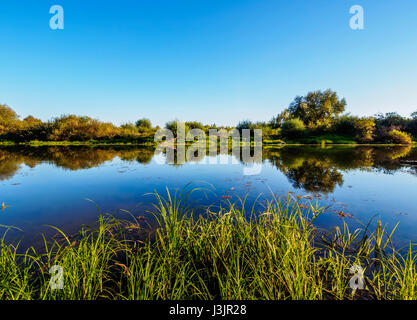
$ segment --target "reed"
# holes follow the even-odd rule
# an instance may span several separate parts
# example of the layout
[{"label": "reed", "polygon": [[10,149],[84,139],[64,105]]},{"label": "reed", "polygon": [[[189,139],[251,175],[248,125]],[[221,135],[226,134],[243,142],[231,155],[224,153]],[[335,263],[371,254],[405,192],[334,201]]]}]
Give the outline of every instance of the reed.
[{"label": "reed", "polygon": [[[389,232],[379,221],[375,232],[370,232],[367,226],[353,231],[346,226],[326,232],[315,227],[314,220],[323,212],[325,208],[299,206],[297,200],[290,197],[283,199],[272,198],[261,211],[245,211],[244,199],[233,203],[228,201],[218,208],[208,207],[203,214],[196,215],[189,205],[188,198],[195,190],[183,191],[172,194],[168,191],[164,197],[155,192],[155,217],[158,228],[149,231],[146,237],[131,237],[147,229],[137,221],[117,220],[108,215],[100,215],[98,228],[84,229],[70,238],[57,228],[60,237],[52,241],[44,240],[44,248],[38,253],[33,247],[20,254],[18,248],[4,243],[4,237],[0,242],[0,299],[125,299],[251,299],[417,299],[416,252],[411,244],[404,254],[395,249],[391,240],[395,228]],[[64,286],[62,290],[51,290],[49,283],[51,277],[49,271],[52,265],[62,266],[64,273]],[[349,270],[356,265],[363,268],[365,288],[354,290],[349,285],[352,275]]]}]

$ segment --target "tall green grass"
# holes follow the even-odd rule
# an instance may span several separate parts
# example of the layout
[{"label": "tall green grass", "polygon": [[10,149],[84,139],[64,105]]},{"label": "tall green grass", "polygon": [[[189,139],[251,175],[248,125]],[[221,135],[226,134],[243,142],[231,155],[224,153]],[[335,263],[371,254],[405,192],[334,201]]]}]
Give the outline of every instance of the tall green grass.
[{"label": "tall green grass", "polygon": [[[139,237],[147,227],[137,221],[129,222],[100,215],[99,226],[93,229],[83,229],[76,235],[69,237],[57,229],[60,237],[52,242],[45,240],[43,249],[37,252],[33,247],[21,254],[17,248],[0,241],[0,299],[240,299],[416,299],[417,277],[414,246],[410,245],[406,253],[401,254],[393,247],[391,239],[393,231],[388,232],[379,222],[375,232],[370,232],[365,228],[352,231],[346,226],[326,232],[315,227],[314,220],[323,212],[323,208],[299,206],[297,200],[290,198],[282,200],[274,198],[266,204],[263,210],[246,212],[244,202],[226,203],[219,208],[207,207],[204,214],[196,216],[188,202],[192,190],[171,194],[168,190],[166,196],[155,194],[155,217],[158,228],[150,230],[145,237]],[[352,290],[349,285],[352,275],[349,270],[356,264],[365,270],[365,289]],[[51,277],[49,270],[52,265],[60,265],[64,272],[64,286],[62,290],[52,290],[49,285]]]}]

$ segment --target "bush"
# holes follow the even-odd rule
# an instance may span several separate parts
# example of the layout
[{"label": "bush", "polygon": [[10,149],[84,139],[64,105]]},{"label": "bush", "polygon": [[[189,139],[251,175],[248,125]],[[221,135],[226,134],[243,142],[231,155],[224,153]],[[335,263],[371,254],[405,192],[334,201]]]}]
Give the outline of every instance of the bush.
[{"label": "bush", "polygon": [[297,118],[293,118],[295,119],[291,119],[287,120],[282,124],[281,131],[282,136],[286,138],[299,138],[305,136],[306,132],[306,128],[304,122]]},{"label": "bush", "polygon": [[165,128],[169,130],[173,133],[174,137],[177,137],[178,129],[178,125],[182,126],[181,125],[185,127],[185,135],[187,134],[190,129],[188,125],[185,123],[178,120],[174,120],[170,121],[165,124]]},{"label": "bush", "polygon": [[374,119],[372,118],[358,118],[356,122],[355,123],[355,138],[361,142],[372,142],[374,138],[374,134],[376,125]]},{"label": "bush", "polygon": [[411,135],[405,132],[404,132],[397,130],[393,130],[389,132],[388,133],[388,142],[392,143],[401,144],[412,144],[413,142]]},{"label": "bush", "polygon": [[196,121],[192,121],[188,122],[185,122],[186,126],[188,126],[190,130],[193,129],[199,129],[205,131],[206,129],[204,125],[200,122]]},{"label": "bush", "polygon": [[355,139],[360,142],[372,142],[374,137],[375,127],[375,122],[373,118],[361,118],[347,115],[340,118],[335,122],[334,127],[334,133],[351,137]]},{"label": "bush", "polygon": [[86,116],[65,115],[55,119],[50,125],[50,132],[47,140],[56,141],[84,141],[92,139],[110,139],[114,137],[119,133],[116,127],[115,127],[110,123],[104,123]]},{"label": "bush", "polygon": [[380,114],[375,115],[375,119],[376,125],[378,129],[384,128],[388,128],[389,130],[390,131],[395,129],[398,130],[403,130],[406,128],[408,120],[397,113],[395,112],[392,112],[388,113],[384,114],[386,115]]},{"label": "bush", "polygon": [[408,123],[407,128],[407,132],[408,132],[414,136],[417,137],[417,118],[412,120]]},{"label": "bush", "polygon": [[333,131],[338,134],[349,136],[354,136],[356,132],[355,127],[355,123],[356,117],[355,117],[347,115],[341,117],[335,121]]}]

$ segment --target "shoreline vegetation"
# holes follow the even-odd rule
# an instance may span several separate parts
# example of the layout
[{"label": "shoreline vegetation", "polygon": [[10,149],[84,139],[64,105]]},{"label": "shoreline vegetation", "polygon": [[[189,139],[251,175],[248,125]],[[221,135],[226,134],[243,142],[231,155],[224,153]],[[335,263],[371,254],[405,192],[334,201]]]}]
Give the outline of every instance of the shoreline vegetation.
[{"label": "shoreline vegetation", "polygon": [[[157,142],[151,143],[126,142],[110,141],[106,142],[102,141],[34,141],[22,142],[4,141],[0,141],[0,146],[34,146],[32,147],[41,146],[130,146],[151,147],[155,147],[159,144]],[[295,142],[287,143],[280,141],[273,141],[263,142],[263,147],[286,146],[318,146],[322,145],[331,146],[383,146],[402,146],[417,145],[417,142],[413,142],[412,144],[390,143],[366,143],[346,142],[340,143],[326,142],[326,140],[322,140],[316,143],[309,143]],[[192,144],[191,142],[184,144],[188,146]],[[255,144],[251,144],[252,147]]]},{"label": "shoreline vegetation", "polygon": [[[329,144],[356,145],[381,144],[386,145],[407,145],[416,143],[417,133],[417,111],[412,113],[409,117],[404,117],[395,112],[380,114],[370,117],[358,117],[346,112],[346,100],[338,97],[337,93],[330,90],[309,92],[304,96],[296,96],[288,107],[268,121],[254,122],[247,120],[240,121],[236,127],[206,124],[196,121],[183,121],[186,132],[192,129],[200,129],[208,136],[211,129],[220,130],[226,130],[237,129],[241,134],[244,129],[254,130],[262,129],[263,145],[280,145],[284,144],[293,145]],[[0,145],[26,144],[35,146],[40,145],[128,145],[155,146],[155,134],[161,127],[152,125],[149,119],[144,118],[117,126],[108,122],[102,122],[87,116],[63,115],[45,122],[30,115],[21,120],[15,111],[6,105],[0,103]],[[164,128],[176,132],[179,119],[165,123]]]},{"label": "shoreline vegetation", "polygon": [[[164,196],[155,193],[154,219],[157,227],[151,229],[146,217],[133,217],[129,220],[116,220],[112,216],[99,214],[98,227],[89,229],[84,228],[77,234],[71,237],[57,229],[58,236],[52,242],[44,239],[44,250],[29,249],[23,253],[18,253],[18,246],[5,244],[5,235],[0,241],[0,299],[120,299],[124,300],[145,299],[202,299],[206,300],[255,299],[417,299],[417,286],[416,255],[412,244],[401,253],[394,248],[391,239],[396,227],[389,231],[378,221],[376,229],[371,233],[366,225],[360,230],[351,231],[345,224],[343,229],[335,228],[330,231],[319,230],[314,224],[316,218],[324,213],[324,208],[301,205],[296,198],[277,199],[273,196],[265,205],[264,210],[245,212],[244,199],[234,203],[227,201],[219,208],[207,207],[204,213],[197,216],[189,205],[188,198],[199,189],[184,189],[173,194],[168,191]],[[50,286],[51,276],[49,269],[55,265],[61,266],[64,273],[63,290],[52,290]],[[352,289],[352,280],[356,275],[351,273],[352,268],[358,271],[358,266],[364,270],[364,289]],[[355,280],[353,287],[360,282]]]}]

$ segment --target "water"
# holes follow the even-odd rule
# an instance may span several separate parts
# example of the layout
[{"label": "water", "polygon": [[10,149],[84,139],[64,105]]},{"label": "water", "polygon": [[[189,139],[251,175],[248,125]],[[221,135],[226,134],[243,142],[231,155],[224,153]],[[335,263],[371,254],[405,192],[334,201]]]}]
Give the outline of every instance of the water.
[{"label": "water", "polygon": [[[257,208],[262,208],[262,202],[273,193],[284,198],[290,191],[292,196],[305,195],[312,198],[301,200],[329,208],[317,221],[318,226],[329,229],[346,221],[353,229],[372,220],[373,226],[379,218],[391,228],[400,221],[395,240],[400,245],[404,245],[409,241],[417,241],[417,168],[414,164],[417,159],[417,148],[405,147],[288,147],[263,149],[261,172],[257,175],[243,175],[243,168],[249,165],[239,162],[232,155],[204,156],[195,162],[167,164],[163,154],[155,154],[153,149],[132,147],[113,147],[0,147],[0,205],[3,201],[7,207],[0,211],[0,225],[15,226],[21,230],[11,230],[6,237],[10,242],[22,241],[22,246],[36,245],[40,243],[42,232],[48,237],[56,232],[46,225],[55,226],[70,234],[75,232],[83,225],[91,225],[99,219],[96,204],[103,213],[107,212],[122,218],[129,218],[128,214],[121,210],[128,210],[135,216],[149,216],[154,198],[149,193],[156,191],[163,193],[167,187],[171,190],[181,189],[191,182],[193,187],[204,187],[207,192],[195,192],[190,199],[193,206],[213,204],[219,205],[225,202],[224,196],[231,196],[230,202],[246,196],[246,206],[250,208],[260,193],[264,194],[257,203]],[[353,217],[339,217],[340,210]]]}]

